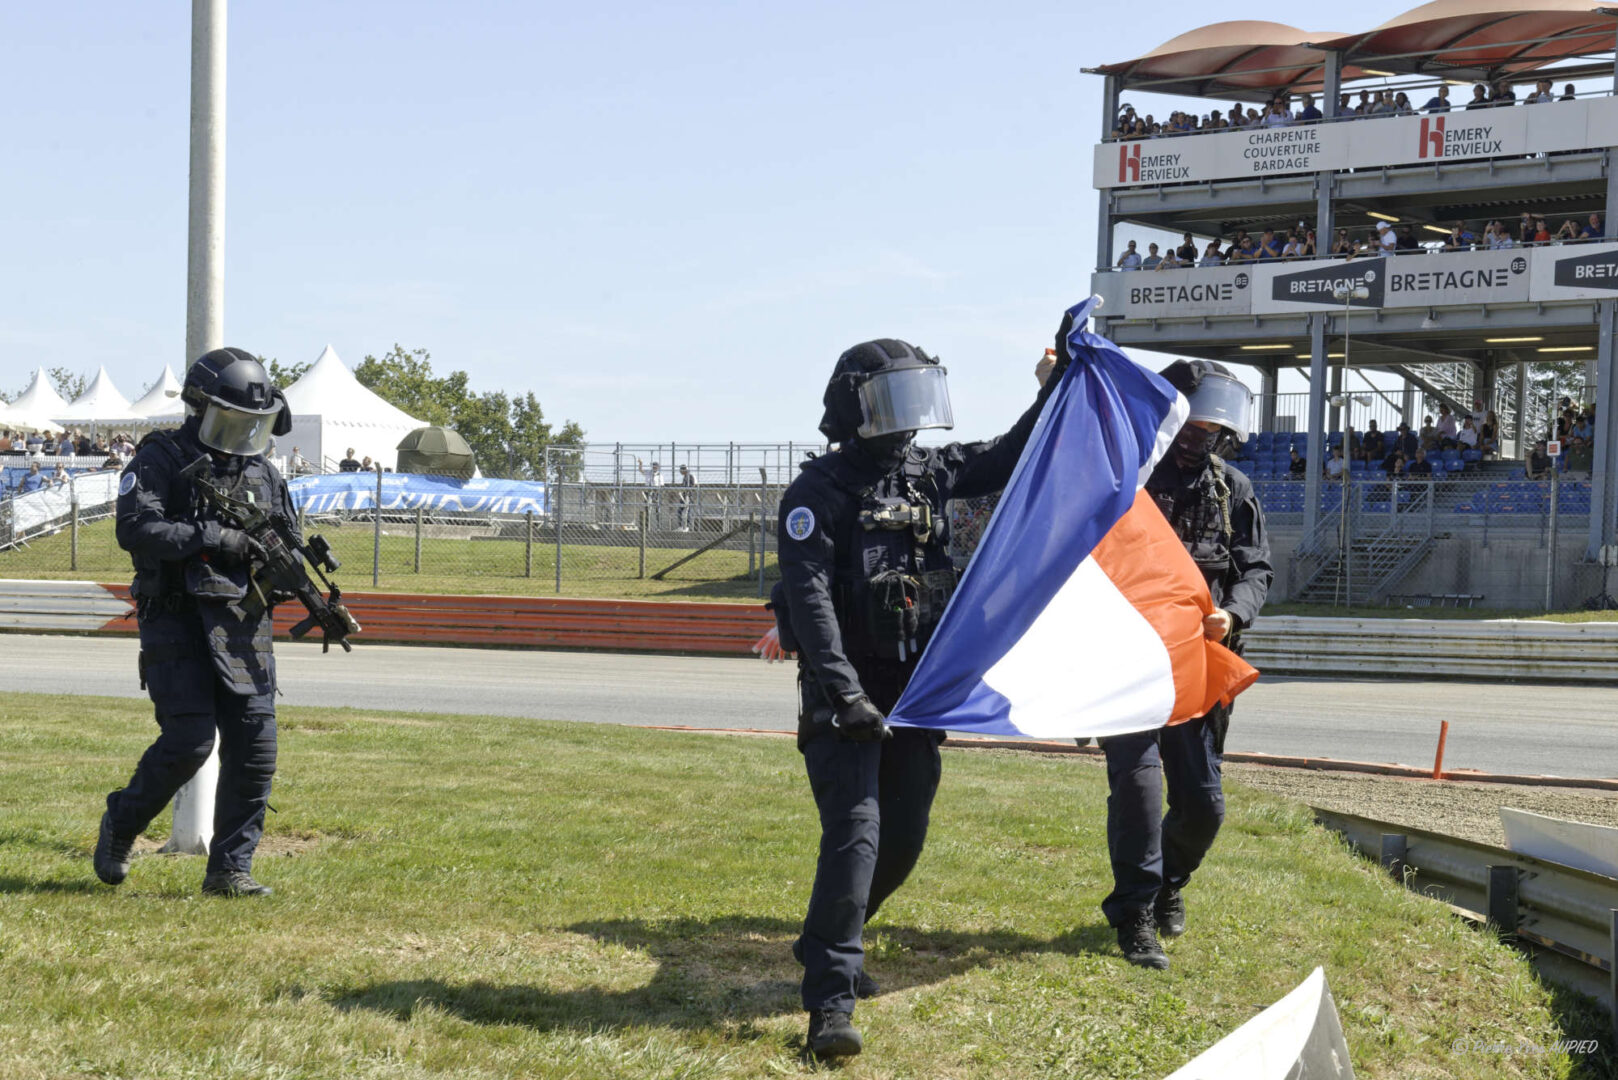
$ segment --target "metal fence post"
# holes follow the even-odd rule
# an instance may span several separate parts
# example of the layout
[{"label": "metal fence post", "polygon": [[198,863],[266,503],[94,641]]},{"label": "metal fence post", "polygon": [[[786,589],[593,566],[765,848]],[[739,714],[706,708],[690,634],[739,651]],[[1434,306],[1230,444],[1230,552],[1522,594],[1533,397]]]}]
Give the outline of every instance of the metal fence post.
[{"label": "metal fence post", "polygon": [[1550,497],[1546,559],[1544,603],[1544,610],[1548,612],[1553,609],[1556,564],[1557,558],[1559,481],[1557,472],[1553,465],[1549,487]]},{"label": "metal fence post", "polygon": [[766,515],[762,506],[759,513],[759,556],[757,570],[757,596],[762,598],[765,594],[764,584],[765,578],[765,554],[767,547]]},{"label": "metal fence post", "polygon": [[526,511],[525,522],[525,577],[532,578],[533,563],[534,517],[532,509]]},{"label": "metal fence post", "polygon": [[555,592],[559,595],[562,590],[562,541],[564,517],[563,512],[565,486],[559,481],[556,486],[556,493],[553,522],[555,538]]},{"label": "metal fence post", "polygon": [[421,564],[424,516],[424,506],[418,505],[416,513],[415,526],[414,559],[414,572],[419,574],[421,570]]},{"label": "metal fence post", "polygon": [[382,495],[382,486],[383,466],[378,462],[375,466],[376,480],[374,514],[373,547],[373,586],[379,584]]},{"label": "metal fence post", "polygon": [[79,557],[80,506],[75,484],[70,489],[70,570],[78,571]]},{"label": "metal fence post", "polygon": [[643,507],[639,516],[639,527],[638,578],[643,580],[646,576],[647,536],[649,510]]},{"label": "metal fence post", "polygon": [[756,532],[753,526],[754,512],[748,511],[748,553],[749,557],[748,570],[749,576],[754,573],[756,565],[756,545],[757,541]]}]

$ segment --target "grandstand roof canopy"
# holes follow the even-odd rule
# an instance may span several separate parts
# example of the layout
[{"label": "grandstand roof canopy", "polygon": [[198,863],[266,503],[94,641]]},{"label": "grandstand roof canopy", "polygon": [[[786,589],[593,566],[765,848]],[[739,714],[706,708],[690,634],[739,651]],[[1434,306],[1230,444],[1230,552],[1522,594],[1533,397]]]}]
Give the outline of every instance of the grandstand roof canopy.
[{"label": "grandstand roof canopy", "polygon": [[1237,21],[1214,23],[1177,36],[1136,59],[1101,66],[1093,71],[1117,77],[1120,90],[1133,88],[1193,96],[1255,98],[1283,90],[1321,90],[1327,51],[1342,54],[1344,80],[1393,74],[1422,74],[1451,79],[1490,80],[1533,70],[1552,63],[1614,52],[1618,8],[1584,0],[1433,0],[1360,33],[1310,32],[1273,22]]}]

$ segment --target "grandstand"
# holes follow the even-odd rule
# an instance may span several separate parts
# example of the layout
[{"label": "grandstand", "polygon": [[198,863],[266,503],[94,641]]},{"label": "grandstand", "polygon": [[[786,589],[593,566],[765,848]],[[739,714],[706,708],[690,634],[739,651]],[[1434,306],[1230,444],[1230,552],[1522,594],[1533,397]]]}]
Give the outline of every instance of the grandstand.
[{"label": "grandstand", "polygon": [[[1295,598],[1379,601],[1412,595],[1463,596],[1501,607],[1541,606],[1561,565],[1553,606],[1575,606],[1603,587],[1604,572],[1576,572],[1614,562],[1618,430],[1612,359],[1618,297],[1618,242],[1609,241],[1608,207],[1618,204],[1618,72],[1614,10],[1572,0],[1437,0],[1358,33],[1312,32],[1272,23],[1227,21],[1187,31],[1144,55],[1089,70],[1103,79],[1102,131],[1093,151],[1099,230],[1093,290],[1105,298],[1100,330],[1120,345],[1249,366],[1261,374],[1259,426],[1233,464],[1253,477],[1273,526],[1282,590]],[[1493,415],[1493,447],[1428,439],[1431,476],[1389,476],[1381,454],[1362,454],[1352,429],[1376,418],[1385,432],[1404,422],[1416,433],[1441,404],[1461,418],[1480,408]],[[1557,398],[1593,405],[1578,417],[1593,428],[1549,479],[1529,479],[1524,460],[1539,440],[1570,430]],[[1119,229],[1154,230],[1167,250],[1161,267],[1118,242]],[[1323,469],[1333,447],[1345,448],[1345,485]],[[1278,393],[1287,370],[1307,380],[1307,394]],[[1293,472],[1293,448],[1308,462]]]}]

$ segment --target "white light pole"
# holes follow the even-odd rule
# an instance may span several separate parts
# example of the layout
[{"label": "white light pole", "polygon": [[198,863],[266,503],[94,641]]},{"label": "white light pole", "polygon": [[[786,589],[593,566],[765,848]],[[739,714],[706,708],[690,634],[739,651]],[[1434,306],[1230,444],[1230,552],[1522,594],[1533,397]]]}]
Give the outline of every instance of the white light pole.
[{"label": "white light pole", "polygon": [[1341,571],[1339,579],[1343,587],[1344,606],[1352,605],[1352,550],[1349,509],[1352,454],[1351,431],[1351,408],[1354,398],[1348,391],[1351,372],[1349,342],[1351,301],[1369,299],[1369,289],[1364,285],[1339,285],[1333,291],[1334,298],[1344,301],[1343,350],[1343,392],[1332,397],[1332,404],[1343,410],[1344,463],[1340,483],[1340,555]]},{"label": "white light pole", "polygon": [[[186,367],[202,354],[223,346],[226,75],[227,0],[193,0],[187,290]],[[163,852],[206,855],[211,837],[219,765],[217,739],[208,760],[176,794],[173,803],[173,827]]]}]

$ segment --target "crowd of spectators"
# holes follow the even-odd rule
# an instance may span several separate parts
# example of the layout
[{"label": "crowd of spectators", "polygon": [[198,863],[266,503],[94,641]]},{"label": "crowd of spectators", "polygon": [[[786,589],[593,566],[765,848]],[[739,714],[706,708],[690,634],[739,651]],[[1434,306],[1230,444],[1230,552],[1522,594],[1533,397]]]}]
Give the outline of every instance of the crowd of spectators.
[{"label": "crowd of spectators", "polygon": [[[1294,98],[1290,92],[1282,92],[1262,108],[1234,103],[1228,111],[1215,110],[1201,115],[1185,111],[1173,111],[1165,121],[1158,121],[1152,114],[1139,115],[1131,104],[1123,104],[1111,133],[1112,140],[1147,139],[1243,128],[1282,127],[1320,122],[1326,119],[1311,93]],[[1431,98],[1417,109],[1406,92],[1389,89],[1359,91],[1357,102],[1352,91],[1340,94],[1334,120],[1344,121],[1380,117],[1443,114],[1454,108],[1471,110],[1576,100],[1575,86],[1569,82],[1558,97],[1551,79],[1540,78],[1534,85],[1534,90],[1520,98],[1509,80],[1474,84],[1471,99],[1463,106],[1451,106],[1449,84],[1438,85]]]},{"label": "crowd of spectators", "polygon": [[[57,432],[29,432],[0,430],[0,466],[8,465],[15,471],[26,461],[28,468],[7,491],[4,481],[0,479],[0,493],[7,495],[25,494],[51,487],[66,486],[73,472],[88,469],[120,469],[133,456],[135,443],[130,434],[119,432],[106,439],[99,434],[92,436],[80,430]],[[80,459],[69,464],[64,458]]]}]

